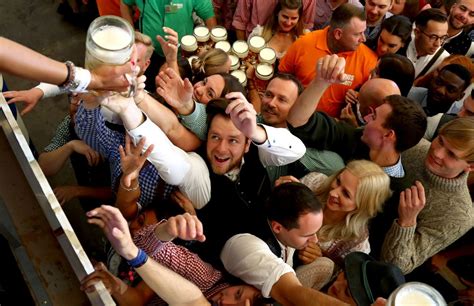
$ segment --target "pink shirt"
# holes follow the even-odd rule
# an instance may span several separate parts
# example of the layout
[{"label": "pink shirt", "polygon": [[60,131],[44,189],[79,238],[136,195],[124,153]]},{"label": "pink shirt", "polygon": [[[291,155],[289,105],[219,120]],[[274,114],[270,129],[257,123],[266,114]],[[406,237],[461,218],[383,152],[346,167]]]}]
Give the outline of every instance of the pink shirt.
[{"label": "pink shirt", "polygon": [[[315,5],[314,24],[314,28],[315,30],[322,29],[328,25],[332,12],[338,7],[332,7],[329,2],[328,0],[317,0],[317,5]],[[363,8],[363,5],[358,1],[360,0],[348,0],[344,3],[347,3],[352,4],[358,7]]]},{"label": "pink shirt", "polygon": [[[265,25],[269,17],[274,13],[278,0],[238,0],[232,24],[235,29],[240,30],[246,30],[246,38],[250,33],[257,25]],[[316,0],[303,0],[303,19],[306,29],[312,29],[314,20],[315,12]]]}]

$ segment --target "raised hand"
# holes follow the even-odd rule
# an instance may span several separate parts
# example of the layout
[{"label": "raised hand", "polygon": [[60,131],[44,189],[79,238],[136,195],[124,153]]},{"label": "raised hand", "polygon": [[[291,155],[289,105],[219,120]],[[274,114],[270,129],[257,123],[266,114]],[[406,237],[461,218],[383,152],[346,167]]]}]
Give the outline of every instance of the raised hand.
[{"label": "raised hand", "polygon": [[132,96],[130,99],[119,94],[112,94],[114,95],[107,96],[102,99],[100,103],[103,106],[111,110],[111,111],[120,115],[124,115],[129,107],[135,106],[135,102]]},{"label": "raised hand", "polygon": [[136,257],[138,253],[138,249],[132,240],[127,222],[118,209],[114,207],[106,205],[102,205],[102,206],[86,213],[88,218],[88,223],[97,225],[101,228],[113,247],[117,252],[120,255],[127,260],[130,260]]},{"label": "raised hand", "polygon": [[203,242],[206,238],[203,232],[203,228],[202,224],[198,218],[194,215],[188,213],[176,216],[169,218],[166,222],[159,224],[155,230],[155,234],[157,238],[163,241],[169,241],[177,237],[184,240],[197,240]]},{"label": "raised hand", "polygon": [[275,187],[277,187],[282,184],[292,182],[301,182],[296,177],[289,175],[287,176],[282,176],[278,178],[275,182]]},{"label": "raised hand", "polygon": [[248,138],[258,143],[263,143],[266,139],[266,135],[265,131],[260,131],[264,134],[262,139],[262,135],[259,131],[256,121],[256,112],[252,104],[248,102],[244,95],[239,92],[228,93],[225,97],[232,101],[226,108],[226,113],[230,115],[232,121],[237,128]]},{"label": "raised hand", "polygon": [[113,65],[99,65],[98,67],[91,71],[91,81],[87,89],[108,90],[120,92],[128,91],[130,85],[130,81],[126,78],[125,74],[132,74],[135,70],[136,65],[137,61],[137,51],[134,45],[132,52],[130,61],[124,64],[119,66]]},{"label": "raised hand", "polygon": [[119,146],[119,150],[121,161],[122,179],[124,183],[125,187],[130,187],[132,180],[138,178],[140,170],[143,166],[147,158],[151,153],[154,147],[153,145],[150,145],[146,151],[142,153],[143,149],[146,139],[142,138],[136,146],[131,144],[130,138],[127,133],[125,140],[125,149],[121,146]]},{"label": "raised hand", "polygon": [[352,109],[352,104],[348,103],[346,105],[341,111],[340,119],[355,127],[358,127],[358,125],[356,117]]},{"label": "raised hand", "polygon": [[345,102],[347,103],[354,104],[358,103],[358,99],[359,93],[356,91],[352,89],[349,89],[346,93],[345,98]]},{"label": "raised hand", "polygon": [[322,252],[319,246],[316,242],[312,241],[308,243],[306,247],[298,251],[298,257],[303,264],[309,264],[315,261],[317,258],[322,256]]},{"label": "raised hand", "polygon": [[180,76],[171,68],[167,68],[165,71],[160,72],[155,79],[157,88],[157,93],[164,98],[167,103],[175,109],[181,114],[185,114],[188,110],[193,108],[193,102],[192,98],[193,94],[193,87],[191,83],[188,79],[182,80]]},{"label": "raised hand", "polygon": [[398,220],[398,224],[403,227],[408,227],[416,225],[417,217],[426,204],[426,200],[424,188],[420,181],[416,181],[414,185],[404,191],[400,192],[400,197],[398,211],[399,216]]},{"label": "raised hand", "polygon": [[93,149],[83,141],[81,140],[71,140],[70,143],[72,147],[75,152],[82,155],[87,159],[89,167],[90,166],[97,166],[101,160],[101,156],[98,152]]},{"label": "raised hand", "polygon": [[108,271],[105,265],[101,261],[94,266],[95,271],[85,277],[81,282],[80,289],[88,293],[95,291],[94,285],[100,281],[102,281],[105,287],[111,295],[118,294],[123,294],[126,290],[128,286],[121,280]]},{"label": "raised hand", "polygon": [[61,206],[70,201],[78,196],[79,186],[59,186],[55,188],[54,189],[54,193],[57,199]]},{"label": "raised hand", "polygon": [[354,77],[350,75],[346,75],[344,72],[346,62],[344,58],[338,56],[333,54],[334,55],[327,55],[321,58],[317,61],[317,65],[316,69],[317,73],[317,80],[322,81],[329,83],[335,83],[339,84],[348,82],[353,80]]},{"label": "raised hand", "polygon": [[38,88],[32,88],[28,90],[16,91],[9,91],[2,93],[6,99],[9,99],[8,104],[23,102],[26,106],[20,113],[22,116],[31,111],[36,105],[40,101],[44,94],[42,90]]},{"label": "raised hand", "polygon": [[158,35],[157,34],[156,38],[160,44],[167,63],[173,62],[177,62],[177,56],[179,40],[178,37],[178,33],[172,29],[167,27],[163,27],[163,31],[167,34],[164,38],[162,36]]}]

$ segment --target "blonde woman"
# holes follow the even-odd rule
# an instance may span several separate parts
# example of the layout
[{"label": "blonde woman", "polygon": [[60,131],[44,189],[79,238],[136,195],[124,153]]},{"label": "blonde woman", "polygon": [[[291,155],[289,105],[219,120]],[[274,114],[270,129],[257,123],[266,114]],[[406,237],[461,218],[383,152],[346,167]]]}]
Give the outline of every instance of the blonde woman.
[{"label": "blonde woman", "polygon": [[193,74],[193,81],[197,80],[201,80],[208,76],[216,74],[225,73],[229,73],[231,64],[228,54],[224,51],[220,49],[212,49],[202,54],[200,54],[198,58],[194,58],[191,63],[191,66]]},{"label": "blonde woman", "polygon": [[375,163],[365,160],[357,160],[349,162],[346,167],[329,177],[319,173],[311,173],[302,178],[301,182],[314,191],[324,206],[323,211],[323,225],[318,232],[319,246],[313,246],[301,252],[298,256],[303,263],[308,263],[315,259],[315,255],[328,257],[340,266],[343,262],[343,258],[348,254],[354,251],[360,251],[366,253],[370,253],[370,246],[368,240],[368,221],[382,210],[383,203],[390,197],[392,193],[389,186],[390,182],[389,176]]}]

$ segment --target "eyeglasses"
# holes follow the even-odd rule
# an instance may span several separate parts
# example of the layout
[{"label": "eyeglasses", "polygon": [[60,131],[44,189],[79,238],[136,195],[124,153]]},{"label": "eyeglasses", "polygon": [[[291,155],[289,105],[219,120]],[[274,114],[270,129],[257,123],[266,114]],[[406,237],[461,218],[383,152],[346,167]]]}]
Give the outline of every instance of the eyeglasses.
[{"label": "eyeglasses", "polygon": [[444,43],[445,41],[448,37],[448,35],[440,36],[439,36],[435,34],[429,34],[423,31],[422,29],[418,28],[418,29],[420,32],[428,37],[430,42],[432,42],[432,43],[438,40],[440,40],[440,43]]}]

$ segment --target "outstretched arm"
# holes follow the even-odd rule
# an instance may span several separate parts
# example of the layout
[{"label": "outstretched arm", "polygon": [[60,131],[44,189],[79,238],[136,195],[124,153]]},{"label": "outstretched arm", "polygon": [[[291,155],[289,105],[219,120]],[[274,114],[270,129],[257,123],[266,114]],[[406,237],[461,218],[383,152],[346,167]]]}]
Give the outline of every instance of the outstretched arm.
[{"label": "outstretched arm", "polygon": [[[144,264],[135,268],[137,272],[148,285],[162,298],[170,305],[210,305],[197,286],[153,260],[149,258]],[[87,213],[89,219],[89,223],[98,225],[102,229],[114,248],[122,257],[128,261],[135,260],[140,251],[132,240],[127,223],[117,208],[104,205]]]},{"label": "outstretched arm", "polygon": [[[0,71],[31,80],[49,83],[59,85],[64,83],[68,76],[68,70],[66,64],[49,58],[26,47],[3,37],[0,37]],[[102,66],[93,72],[88,87],[90,89],[115,89],[119,91],[124,91],[130,84],[123,75],[132,72],[132,66],[129,62],[121,66]],[[132,62],[136,62],[136,50],[132,56]]]},{"label": "outstretched arm", "polygon": [[298,127],[307,123],[309,119],[315,111],[321,97],[327,88],[333,83],[343,83],[347,77],[344,73],[345,63],[345,59],[336,55],[328,55],[318,60],[316,69],[317,75],[304,91],[298,98],[296,102],[291,109],[288,115],[287,120],[290,125],[294,127]]}]

